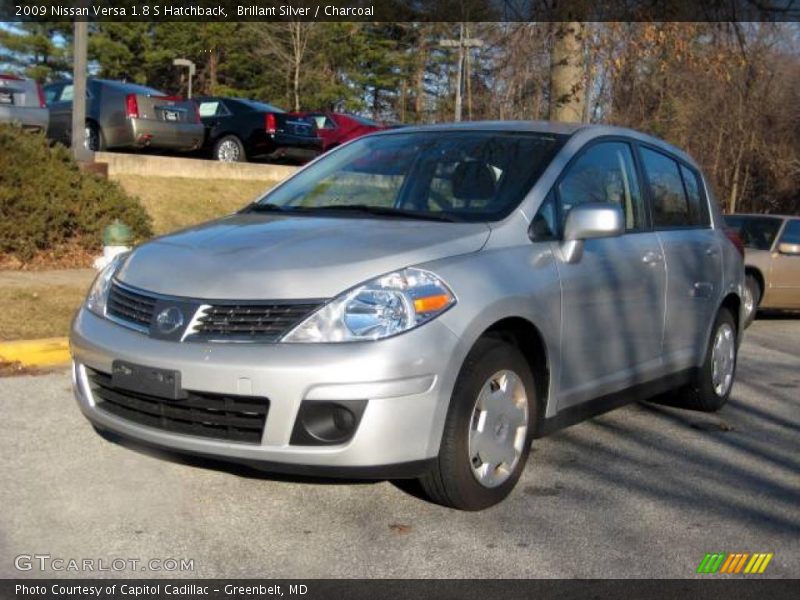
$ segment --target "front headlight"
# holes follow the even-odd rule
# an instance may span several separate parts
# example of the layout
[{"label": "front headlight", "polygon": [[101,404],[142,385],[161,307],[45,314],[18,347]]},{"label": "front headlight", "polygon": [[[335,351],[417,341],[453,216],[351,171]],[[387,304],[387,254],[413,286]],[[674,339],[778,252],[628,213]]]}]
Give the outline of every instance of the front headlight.
[{"label": "front headlight", "polygon": [[372,280],[342,294],[307,318],[284,337],[281,341],[299,343],[328,342],[343,342],[375,340],[392,336],[414,328],[438,316],[456,303],[456,298],[446,284],[433,273],[415,268],[408,268]]},{"label": "front headlight", "polygon": [[101,317],[105,317],[105,308],[112,279],[130,253],[126,252],[114,257],[108,265],[102,269],[95,279],[90,289],[85,302],[85,307],[92,312]]}]

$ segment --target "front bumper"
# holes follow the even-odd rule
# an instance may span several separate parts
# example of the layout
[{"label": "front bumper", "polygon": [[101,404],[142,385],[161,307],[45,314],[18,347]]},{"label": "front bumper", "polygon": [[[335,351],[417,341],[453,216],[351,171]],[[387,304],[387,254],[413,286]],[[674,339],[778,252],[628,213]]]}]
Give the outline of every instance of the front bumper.
[{"label": "front bumper", "polygon": [[138,147],[149,147],[182,151],[189,151],[197,149],[202,145],[205,133],[203,124],[162,121],[152,119],[132,118],[130,122],[132,137],[132,145]]},{"label": "front bumper", "polygon": [[[215,344],[159,341],[120,326],[82,309],[74,320],[70,340],[73,362],[73,386],[81,411],[97,427],[143,443],[175,451],[244,463],[259,464],[277,471],[356,476],[415,476],[437,455],[450,395],[460,361],[457,357],[459,339],[437,320],[400,336],[376,342],[329,344]],[[200,392],[268,397],[270,404],[261,444],[238,443],[175,433],[140,425],[108,413],[97,406],[87,380],[86,367],[110,374],[112,361],[118,359],[159,368],[180,370],[183,388]],[[291,445],[290,438],[302,400],[357,400],[368,400],[356,434],[345,444],[328,446]]]}]

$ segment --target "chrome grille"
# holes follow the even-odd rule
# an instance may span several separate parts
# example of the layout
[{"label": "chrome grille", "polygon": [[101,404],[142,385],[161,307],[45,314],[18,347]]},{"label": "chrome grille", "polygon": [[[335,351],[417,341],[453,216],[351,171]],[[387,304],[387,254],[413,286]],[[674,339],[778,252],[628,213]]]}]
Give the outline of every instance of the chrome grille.
[{"label": "chrome grille", "polygon": [[149,328],[156,303],[156,299],[123,287],[114,282],[111,286],[106,308],[107,315],[131,324],[139,328]]},{"label": "chrome grille", "polygon": [[218,304],[204,307],[201,314],[197,319],[193,332],[187,339],[199,338],[208,340],[253,341],[277,341],[308,316],[320,307],[322,303],[293,302],[293,303],[224,304]]}]

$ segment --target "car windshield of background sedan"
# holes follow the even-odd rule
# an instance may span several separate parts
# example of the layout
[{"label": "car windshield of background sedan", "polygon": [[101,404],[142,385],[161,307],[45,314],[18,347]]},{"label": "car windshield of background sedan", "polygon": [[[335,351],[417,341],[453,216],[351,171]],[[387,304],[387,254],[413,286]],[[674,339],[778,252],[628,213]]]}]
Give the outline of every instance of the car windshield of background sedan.
[{"label": "car windshield of background sedan", "polygon": [[736,230],[745,246],[753,249],[762,250],[770,250],[782,223],[781,218],[771,217],[733,215],[729,215],[725,217],[726,225]]},{"label": "car windshield of background sedan", "polygon": [[566,136],[536,133],[477,131],[454,132],[414,132],[376,136],[359,139],[322,158],[250,207],[254,211],[284,211],[335,216],[356,216],[360,213],[369,216],[412,218],[477,222],[501,220],[516,208],[566,140]]}]

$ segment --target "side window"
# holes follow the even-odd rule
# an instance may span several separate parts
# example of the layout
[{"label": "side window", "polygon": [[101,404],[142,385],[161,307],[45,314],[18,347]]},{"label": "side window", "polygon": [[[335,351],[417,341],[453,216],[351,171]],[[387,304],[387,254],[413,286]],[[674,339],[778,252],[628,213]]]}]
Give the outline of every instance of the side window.
[{"label": "side window", "polygon": [[680,165],[681,174],[683,178],[686,194],[689,202],[690,216],[693,225],[698,226],[706,227],[710,225],[710,218],[707,204],[701,191],[701,180],[697,173],[683,165]]},{"label": "side window", "polygon": [[779,243],[794,244],[800,244],[800,220],[791,220],[787,223]]},{"label": "side window", "polygon": [[683,185],[678,163],[674,160],[661,153],[642,147],[642,157],[653,200],[653,218],[655,227],[687,227],[692,225],[689,203]]},{"label": "side window", "polygon": [[562,228],[569,210],[579,204],[594,202],[606,202],[618,204],[624,211],[627,232],[645,228],[645,220],[642,196],[636,174],[631,147],[625,142],[604,142],[592,146],[570,165],[566,174],[557,185],[556,192]]}]

